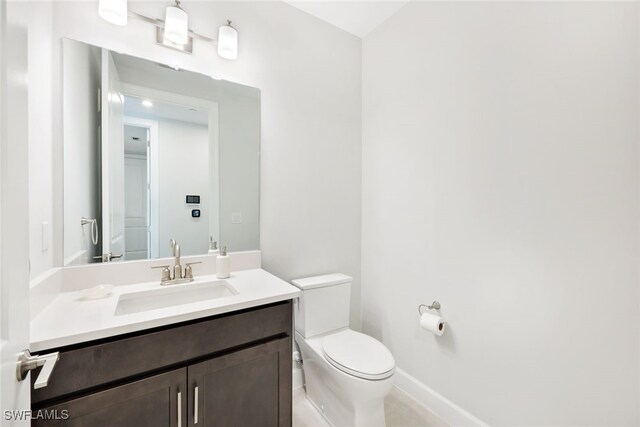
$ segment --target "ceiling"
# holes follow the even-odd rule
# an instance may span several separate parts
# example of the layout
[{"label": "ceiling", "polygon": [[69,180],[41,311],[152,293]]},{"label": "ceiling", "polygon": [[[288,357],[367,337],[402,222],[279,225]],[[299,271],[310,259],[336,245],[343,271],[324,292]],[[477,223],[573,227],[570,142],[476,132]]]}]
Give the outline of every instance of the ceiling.
[{"label": "ceiling", "polygon": [[283,0],[287,3],[303,11],[361,38],[367,35],[394,14],[408,2],[408,0],[375,1],[323,0]]},{"label": "ceiling", "polygon": [[177,69],[167,65],[148,60],[111,51],[121,81],[125,83],[152,88],[165,91],[172,91],[180,95],[195,97],[216,102],[222,94],[237,95],[260,99],[260,91],[255,88],[223,80],[219,80],[210,76],[194,72]]},{"label": "ceiling", "polygon": [[151,101],[151,105],[146,107],[143,103],[143,99],[125,95],[124,110],[124,115],[134,117],[152,119],[165,119],[182,121],[200,125],[208,126],[209,115],[207,111],[199,110],[193,107],[175,104],[156,100],[150,97],[146,100]]}]

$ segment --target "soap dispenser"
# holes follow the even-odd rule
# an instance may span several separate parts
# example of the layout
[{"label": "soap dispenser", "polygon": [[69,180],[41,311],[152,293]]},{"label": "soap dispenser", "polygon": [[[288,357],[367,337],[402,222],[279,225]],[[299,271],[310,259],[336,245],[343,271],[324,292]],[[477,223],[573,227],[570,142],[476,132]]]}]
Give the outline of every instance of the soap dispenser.
[{"label": "soap dispenser", "polygon": [[220,255],[217,256],[216,261],[216,273],[218,279],[225,279],[230,277],[230,257],[227,253],[227,249],[226,246],[222,246],[220,251]]},{"label": "soap dispenser", "polygon": [[210,236],[210,240],[208,254],[211,255],[219,255],[220,252],[217,247],[217,241],[214,241],[212,236],[211,238]]}]

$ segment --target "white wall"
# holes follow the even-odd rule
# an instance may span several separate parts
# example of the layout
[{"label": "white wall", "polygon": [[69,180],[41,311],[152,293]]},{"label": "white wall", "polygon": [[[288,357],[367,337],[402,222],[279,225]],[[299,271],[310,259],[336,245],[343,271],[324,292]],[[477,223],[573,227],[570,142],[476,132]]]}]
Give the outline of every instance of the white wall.
[{"label": "white wall", "polygon": [[[210,204],[209,195],[209,135],[207,126],[167,119],[155,118],[158,122],[159,182],[158,192],[159,220],[159,241],[160,257],[168,257],[172,255],[168,243],[172,237],[181,245],[181,255],[206,254],[208,249]],[[202,217],[198,218],[191,218],[191,211],[195,206],[186,205],[185,198],[186,194],[201,195],[200,208]]]},{"label": "white wall", "polygon": [[92,257],[101,254],[101,247],[93,244],[91,237],[91,224],[81,226],[81,217],[98,220],[98,224],[102,223],[100,211],[100,194],[98,190],[100,183],[100,142],[99,138],[100,114],[98,110],[99,100],[98,91],[101,85],[101,50],[81,43],[65,40],[63,67],[65,71],[63,75],[62,84],[74,88],[63,92],[63,134],[65,139],[64,162],[64,265],[73,264],[84,264],[93,262]]},{"label": "white wall", "polygon": [[[360,228],[361,132],[360,119],[361,87],[360,40],[282,2],[192,2],[183,6],[190,16],[190,27],[213,38],[227,18],[232,19],[239,32],[240,47],[238,61],[227,61],[217,56],[214,45],[196,41],[193,55],[185,55],[156,45],[152,27],[133,18],[125,28],[108,24],[98,17],[96,2],[60,2],[54,2],[54,74],[57,69],[55,47],[63,36],[106,47],[116,51],[176,65],[195,71],[260,88],[261,92],[261,177],[260,237],[264,268],[286,280],[307,275],[338,271],[354,276],[352,322],[357,327],[359,323]],[[64,176],[57,166],[54,170],[54,220],[56,255],[53,263],[61,263],[62,205],[57,197]],[[163,17],[166,2],[129,2],[130,9],[159,18]],[[54,166],[61,161],[62,138],[56,133],[54,143]]]},{"label": "white wall", "polygon": [[[29,103],[28,107],[29,121],[29,220],[30,274],[31,278],[38,276],[53,266],[52,228],[53,223],[52,202],[53,185],[51,180],[52,172],[53,100],[52,101],[53,81],[51,77],[52,59],[52,3],[29,2],[28,68],[29,78]],[[47,223],[43,234],[42,223]]]},{"label": "white wall", "polygon": [[[260,98],[222,91],[219,97],[219,128],[220,136],[219,149],[220,167],[219,176],[220,182],[219,186],[220,242],[231,251],[242,251],[260,248],[260,128]],[[232,223],[233,214],[241,214],[242,223]]]},{"label": "white wall", "polygon": [[[363,41],[363,328],[389,345],[400,368],[490,425],[639,425],[638,409],[639,314],[638,309],[639,151],[639,3],[536,2],[412,2]],[[450,327],[442,339],[418,328],[417,304],[439,300]]]}]

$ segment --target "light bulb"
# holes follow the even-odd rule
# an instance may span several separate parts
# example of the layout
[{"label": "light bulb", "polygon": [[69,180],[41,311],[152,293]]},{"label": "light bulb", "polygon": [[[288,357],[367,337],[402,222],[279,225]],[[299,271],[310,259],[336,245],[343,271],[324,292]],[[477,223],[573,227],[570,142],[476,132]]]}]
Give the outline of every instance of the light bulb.
[{"label": "light bulb", "polygon": [[127,0],[99,0],[99,16],[106,21],[115,25],[123,26],[127,24]]},{"label": "light bulb", "polygon": [[228,21],[228,24],[220,27],[219,31],[218,44],[218,53],[221,57],[226,59],[233,60],[237,59],[238,55],[238,34],[236,30],[230,25],[232,21]]},{"label": "light bulb", "polygon": [[165,37],[171,42],[182,45],[187,44],[188,40],[188,18],[187,13],[177,6],[170,6],[166,8],[165,31]]}]

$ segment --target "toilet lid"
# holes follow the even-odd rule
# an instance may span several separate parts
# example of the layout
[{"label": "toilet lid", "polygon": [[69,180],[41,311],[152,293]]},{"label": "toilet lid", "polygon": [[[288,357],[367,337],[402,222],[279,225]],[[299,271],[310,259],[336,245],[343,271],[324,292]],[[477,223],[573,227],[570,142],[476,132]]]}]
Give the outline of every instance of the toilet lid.
[{"label": "toilet lid", "polygon": [[324,355],[331,364],[342,371],[361,378],[374,380],[387,378],[394,373],[395,361],[392,354],[382,343],[367,335],[347,329],[325,336],[322,343]]}]

